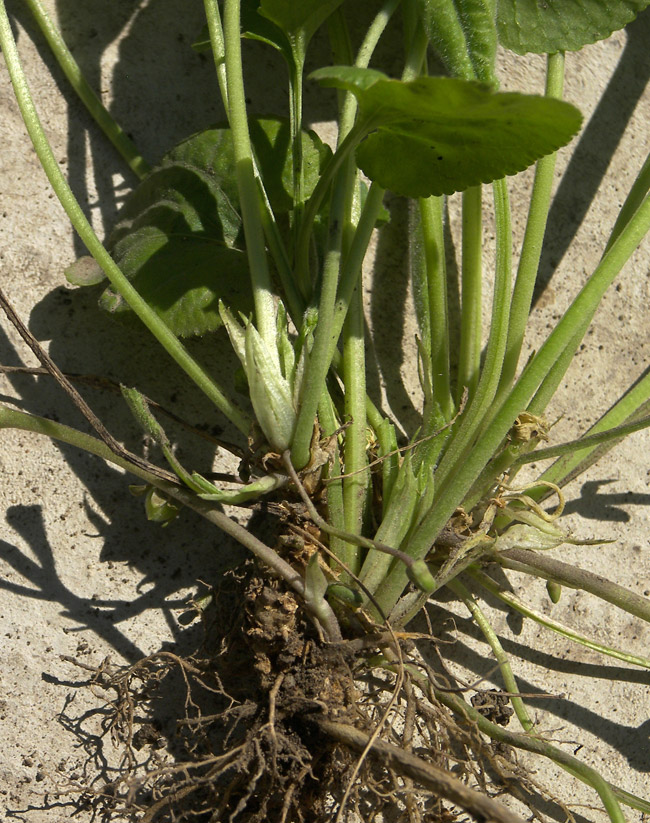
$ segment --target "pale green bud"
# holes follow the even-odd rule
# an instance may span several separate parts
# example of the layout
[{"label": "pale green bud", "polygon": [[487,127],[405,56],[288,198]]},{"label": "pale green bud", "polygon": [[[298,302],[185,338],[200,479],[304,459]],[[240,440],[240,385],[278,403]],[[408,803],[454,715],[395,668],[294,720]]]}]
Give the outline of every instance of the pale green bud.
[{"label": "pale green bud", "polygon": [[246,369],[249,385],[250,396],[257,421],[271,447],[280,454],[290,447],[296,420],[296,412],[294,407],[291,386],[282,374],[277,356],[272,353],[253,324],[249,323],[246,329],[245,337]]}]

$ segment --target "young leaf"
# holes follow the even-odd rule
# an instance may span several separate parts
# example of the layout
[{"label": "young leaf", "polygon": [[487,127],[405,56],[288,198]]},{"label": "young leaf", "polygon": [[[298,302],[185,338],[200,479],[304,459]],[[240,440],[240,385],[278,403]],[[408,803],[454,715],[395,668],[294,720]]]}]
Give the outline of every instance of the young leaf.
[{"label": "young leaf", "polygon": [[101,282],[107,277],[93,257],[86,255],[79,258],[64,270],[64,275],[70,284],[76,286],[88,286],[95,285]]},{"label": "young leaf", "polygon": [[498,0],[497,27],[499,39],[502,45],[519,54],[532,53],[549,53],[578,50],[584,46],[606,38],[632,21],[638,13],[650,5],[650,0],[560,0]]},{"label": "young leaf", "polygon": [[328,582],[320,566],[317,553],[313,553],[309,559],[305,573],[305,591],[304,595],[306,603],[314,610],[317,610],[323,600],[328,588]]},{"label": "young leaf", "polygon": [[255,39],[265,43],[280,51],[287,61],[291,63],[292,57],[291,46],[283,29],[275,24],[272,19],[260,13],[260,0],[242,0],[241,7],[241,24],[243,36],[251,39]]},{"label": "young leaf", "polygon": [[398,194],[413,197],[448,194],[519,172],[568,142],[580,127],[581,115],[572,105],[559,100],[515,93],[496,93],[484,85],[454,78],[422,77],[410,82],[392,80],[376,71],[345,67],[318,69],[311,76],[324,84],[353,91],[359,102],[359,132],[374,130],[357,149],[357,163],[368,177]]},{"label": "young leaf", "polygon": [[468,80],[475,79],[496,87],[495,64],[497,40],[495,0],[417,0],[423,25],[428,37],[452,76]]},{"label": "young leaf", "polygon": [[299,0],[261,0],[261,14],[274,23],[288,35],[290,40],[300,37],[305,45],[320,26],[335,10],[341,4],[342,0]]}]

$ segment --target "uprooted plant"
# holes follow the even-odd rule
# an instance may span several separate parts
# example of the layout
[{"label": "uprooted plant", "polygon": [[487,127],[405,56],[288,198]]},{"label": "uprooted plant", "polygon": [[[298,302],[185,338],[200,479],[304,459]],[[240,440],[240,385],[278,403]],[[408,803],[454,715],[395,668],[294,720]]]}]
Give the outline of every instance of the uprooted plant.
[{"label": "uprooted plant", "polygon": [[[143,813],[142,819],[203,819],[308,819],[343,819],[349,794],[359,815],[368,819],[392,806],[419,821],[420,807],[443,818],[443,800],[480,817],[516,818],[440,768],[469,750],[483,755],[504,786],[518,776],[522,793],[527,779],[485,744],[488,738],[550,758],[596,790],[612,821],[624,821],[621,802],[650,814],[650,806],[543,739],[527,711],[509,661],[476,596],[483,590],[563,636],[638,666],[650,667],[650,659],[603,645],[534,611],[503,588],[487,564],[544,578],[555,601],[563,585],[586,590],[647,621],[650,603],[618,585],[539,553],[575,541],[559,523],[564,500],[561,488],[624,436],[649,425],[650,376],[642,378],[580,440],[543,447],[551,429],[544,415],[606,291],[650,228],[650,165],[644,164],[621,210],[599,264],[539,349],[519,367],[551,199],[556,152],[580,130],[581,114],[562,99],[565,52],[611,35],[649,4],[646,0],[565,5],[503,0],[384,0],[355,51],[350,40],[344,0],[223,0],[204,0],[207,26],[196,48],[211,49],[228,122],[182,141],[151,171],[90,90],[38,0],[26,0],[76,91],[142,182],[129,198],[105,247],[94,234],[59,169],[33,106],[3,3],[0,7],[0,40],[25,124],[51,184],[90,253],[66,272],[74,285],[96,285],[107,279],[99,304],[115,314],[134,313],[248,443],[237,483],[220,484],[181,464],[152,404],[134,387],[122,392],[140,427],[160,447],[167,469],[129,453],[113,439],[23,326],[22,333],[50,371],[83,408],[99,438],[3,405],[0,426],[21,428],[65,441],[125,468],[140,480],[148,517],[165,524],[187,506],[244,544],[259,562],[245,582],[225,650],[185,660],[162,654],[126,671],[95,672],[94,683],[117,691],[123,715],[115,721],[134,753],[133,704],[151,683],[177,667],[191,692],[218,693],[226,708],[214,727],[200,713],[183,718],[184,763],[174,768],[152,759],[144,770],[153,793],[148,800],[130,783],[116,813]],[[386,416],[367,391],[362,268],[373,233],[388,217],[383,205],[386,190],[410,199],[409,261],[418,331],[417,358],[423,406],[414,431]],[[509,732],[463,699],[461,691],[441,682],[411,651],[405,628],[443,586],[464,602],[492,648],[522,733]],[[281,54],[288,69],[289,111],[263,118],[247,116],[243,79],[242,38],[255,38]],[[242,409],[188,352],[181,338],[214,333],[223,326],[240,361],[249,402]],[[517,53],[547,53],[546,96],[498,92],[497,42]],[[459,362],[452,364],[453,327],[447,302],[446,197],[462,191]],[[337,144],[333,151],[301,123],[304,83],[336,89],[339,107]],[[507,176],[525,169],[537,162],[525,235],[514,274]],[[222,507],[262,501],[283,517],[283,535],[273,548],[232,520]],[[380,38],[393,37],[400,17],[405,65],[400,80],[369,67]],[[253,650],[258,677],[252,694],[237,693],[227,670],[244,645]],[[334,61],[304,77],[305,56],[313,35],[326,25]],[[482,259],[483,199],[491,183],[496,237],[495,260]],[[402,747],[379,739],[396,706],[404,707]],[[227,713],[250,727],[219,754],[213,739],[219,726],[228,741]],[[488,333],[481,328],[484,270],[495,276]],[[556,457],[549,469],[520,486],[515,478],[523,465]],[[435,753],[427,763],[410,752],[417,732]],[[441,56],[447,75],[434,77],[428,71],[430,48]],[[250,718],[246,700],[263,696],[264,711]],[[317,734],[334,742],[317,756],[313,742]],[[551,513],[540,504],[553,493],[559,501]],[[367,761],[358,781],[357,749]],[[488,790],[479,768],[473,777]],[[211,608],[224,610],[216,593]]]}]

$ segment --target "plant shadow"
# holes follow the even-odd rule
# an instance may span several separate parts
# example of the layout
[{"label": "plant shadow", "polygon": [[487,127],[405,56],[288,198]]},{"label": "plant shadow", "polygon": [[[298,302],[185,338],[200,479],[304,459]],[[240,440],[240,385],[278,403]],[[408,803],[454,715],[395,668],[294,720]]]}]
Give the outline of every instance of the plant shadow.
[{"label": "plant shadow", "polygon": [[[650,721],[643,719],[635,726],[605,717],[565,694],[552,694],[545,681],[545,672],[565,673],[582,678],[590,678],[595,681],[632,683],[645,687],[648,683],[648,672],[611,664],[599,665],[569,658],[565,659],[502,636],[498,637],[506,653],[513,659],[520,658],[538,667],[539,673],[534,680],[517,676],[518,686],[530,711],[534,713],[536,709],[546,712],[594,735],[623,756],[635,771],[650,772]],[[449,643],[453,652],[442,652],[444,657],[475,675],[479,688],[490,688],[494,679],[499,680],[496,663],[487,643],[472,619],[461,617],[445,609],[444,595],[426,608],[432,625],[454,627],[442,632],[436,642]],[[439,658],[432,655],[429,642],[417,642],[420,653],[442,676],[447,676],[440,666]],[[463,641],[463,637],[481,646],[474,647]],[[412,625],[417,629],[420,618]],[[486,598],[492,605],[494,599]],[[536,696],[526,699],[526,694]]]},{"label": "plant shadow", "polygon": [[626,44],[613,74],[594,112],[582,133],[554,197],[548,217],[545,242],[542,252],[533,300],[533,305],[539,300],[563,257],[570,246],[598,191],[608,169],[611,157],[616,150],[629,122],[650,78],[650,52],[647,47],[650,37],[650,9],[645,9],[626,29]]}]

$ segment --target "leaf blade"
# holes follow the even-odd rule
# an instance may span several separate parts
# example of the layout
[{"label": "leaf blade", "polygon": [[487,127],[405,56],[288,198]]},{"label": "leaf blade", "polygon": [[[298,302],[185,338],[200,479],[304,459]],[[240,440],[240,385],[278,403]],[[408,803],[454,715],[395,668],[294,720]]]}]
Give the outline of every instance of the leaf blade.
[{"label": "leaf blade", "polygon": [[327,85],[352,90],[359,102],[359,120],[367,125],[367,131],[374,130],[357,149],[357,164],[368,177],[398,194],[413,197],[448,194],[522,171],[541,157],[552,153],[570,140],[580,127],[581,115],[573,106],[561,100],[509,92],[496,92],[484,84],[447,77],[422,77],[410,82],[391,80],[379,72],[333,67],[315,71],[311,76]]},{"label": "leaf blade", "polygon": [[634,20],[638,13],[650,5],[650,0],[574,0],[570,4],[563,0],[545,0],[544,4],[533,0],[499,0],[497,14],[497,28],[500,44],[519,54],[531,53],[554,53],[562,51],[574,51],[608,37]]}]

